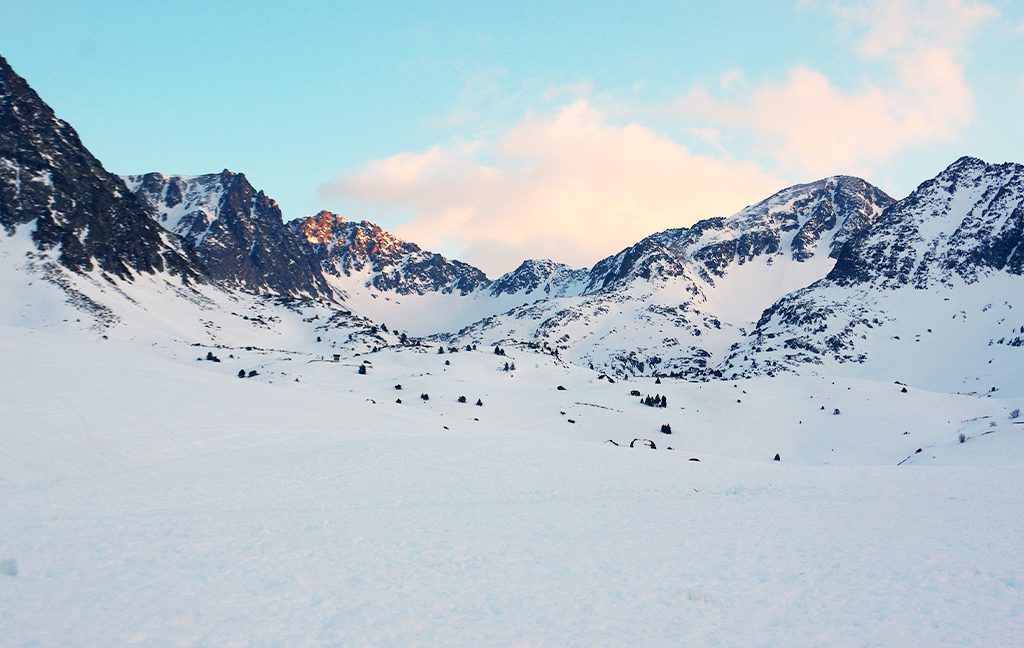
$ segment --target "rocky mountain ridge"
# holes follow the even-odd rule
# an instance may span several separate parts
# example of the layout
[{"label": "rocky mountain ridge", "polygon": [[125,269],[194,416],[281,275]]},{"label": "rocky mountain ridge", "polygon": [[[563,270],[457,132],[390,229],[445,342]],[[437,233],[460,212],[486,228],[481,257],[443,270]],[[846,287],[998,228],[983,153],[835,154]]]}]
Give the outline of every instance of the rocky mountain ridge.
[{"label": "rocky mountain ridge", "polygon": [[187,281],[202,279],[203,272],[173,236],[166,236],[127,189],[121,179],[105,170],[102,165],[84,146],[73,128],[55,115],[28,84],[0,56],[0,224],[8,236],[24,225],[33,224],[32,238],[39,251],[54,250],[60,263],[73,271],[86,272],[95,268],[114,276],[127,279],[138,273],[152,274],[167,271]]}]

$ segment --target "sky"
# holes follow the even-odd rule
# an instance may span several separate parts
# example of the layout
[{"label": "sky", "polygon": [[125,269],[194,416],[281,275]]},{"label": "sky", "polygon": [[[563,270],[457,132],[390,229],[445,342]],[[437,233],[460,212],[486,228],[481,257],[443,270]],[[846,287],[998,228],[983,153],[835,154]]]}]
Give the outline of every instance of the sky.
[{"label": "sky", "polygon": [[964,154],[996,162],[1024,160],[1024,4],[998,0],[623,2],[586,1],[493,3],[456,1],[277,3],[250,1],[149,3],[106,1],[1,0],[0,52],[111,171],[123,174],[157,171],[186,174],[239,171],[281,205],[286,221],[328,208],[352,220],[370,220],[421,246],[473,263],[494,277],[528,258],[549,258],[576,266],[588,266],[653,232],[735,212],[789,185],[838,174],[858,175],[899,198]]}]

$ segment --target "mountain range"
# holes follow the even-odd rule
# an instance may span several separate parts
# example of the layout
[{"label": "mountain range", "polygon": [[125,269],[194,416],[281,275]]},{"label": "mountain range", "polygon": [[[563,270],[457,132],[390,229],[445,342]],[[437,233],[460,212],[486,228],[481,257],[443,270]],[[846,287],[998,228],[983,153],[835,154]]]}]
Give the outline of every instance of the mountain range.
[{"label": "mountain range", "polygon": [[74,317],[105,335],[143,335],[154,326],[183,341],[227,343],[217,336],[225,318],[239,318],[275,338],[317,339],[323,350],[361,350],[418,340],[449,346],[527,344],[570,362],[618,375],[654,375],[703,380],[808,371],[864,372],[975,393],[1002,387],[1020,364],[1024,334],[1024,166],[961,158],[899,201],[859,177],[837,176],[789,187],[735,214],[656,233],[588,268],[572,268],[550,260],[529,260],[493,281],[476,267],[406,242],[368,221],[353,221],[326,211],[285,223],[279,205],[240,174],[226,170],[198,177],[152,173],[119,177],[106,171],[69,126],[0,57],[0,217],[7,320],[47,325]]}]

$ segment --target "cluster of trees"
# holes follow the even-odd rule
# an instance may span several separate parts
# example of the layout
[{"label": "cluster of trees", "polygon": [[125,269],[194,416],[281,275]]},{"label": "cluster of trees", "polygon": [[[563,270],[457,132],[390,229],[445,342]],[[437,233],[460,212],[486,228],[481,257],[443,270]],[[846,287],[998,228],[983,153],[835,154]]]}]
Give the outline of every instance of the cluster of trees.
[{"label": "cluster of trees", "polygon": [[510,363],[509,362],[505,362],[502,370],[505,372],[513,371],[517,370],[514,362]]},{"label": "cluster of trees", "polygon": [[665,396],[656,394],[655,396],[646,395],[642,400],[642,403],[650,407],[667,408],[667,397]]}]

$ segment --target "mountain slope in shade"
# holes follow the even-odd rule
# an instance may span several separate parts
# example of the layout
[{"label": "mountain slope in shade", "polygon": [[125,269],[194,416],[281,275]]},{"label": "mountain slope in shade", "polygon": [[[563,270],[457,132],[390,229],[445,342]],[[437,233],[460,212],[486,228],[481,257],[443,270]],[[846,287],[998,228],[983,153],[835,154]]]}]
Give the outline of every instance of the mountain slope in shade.
[{"label": "mountain slope in shade", "polygon": [[783,295],[823,277],[833,268],[837,254],[844,243],[873,222],[893,200],[875,187],[857,178],[838,176],[786,189],[730,217],[703,220],[690,227],[659,232],[593,266],[580,292],[519,307],[468,326],[450,339],[460,342],[497,342],[510,339],[544,342],[570,360],[620,372],[701,375],[752,328],[762,310]]},{"label": "mountain slope in shade", "polygon": [[220,173],[195,176],[166,175],[157,173],[124,177],[126,183],[155,221],[168,230],[181,236],[187,246],[203,264],[210,277],[227,285],[258,293],[312,297],[332,297],[332,292],[320,271],[319,262],[296,238],[283,221],[281,211],[276,202],[254,188],[243,174],[226,171]]},{"label": "mountain slope in shade", "polygon": [[58,117],[0,56],[0,224],[9,236],[22,225],[32,224],[32,239],[39,250],[55,250],[62,266],[77,272],[86,272],[97,267],[113,276],[130,278],[134,272],[149,273],[167,271],[189,278],[196,278],[198,273],[191,262],[149,217],[118,177],[107,172],[100,163],[84,146],[72,127]]},{"label": "mountain slope in shade", "polygon": [[826,364],[831,370],[853,373],[880,372],[894,379],[913,380],[947,390],[982,392],[1015,382],[1013,376],[1024,364],[1024,280],[1021,261],[1024,251],[1024,166],[1017,164],[989,164],[973,158],[962,158],[887,210],[874,226],[855,238],[841,250],[836,267],[823,280],[784,297],[766,311],[748,340],[738,346],[719,368],[727,377],[770,373]]}]

